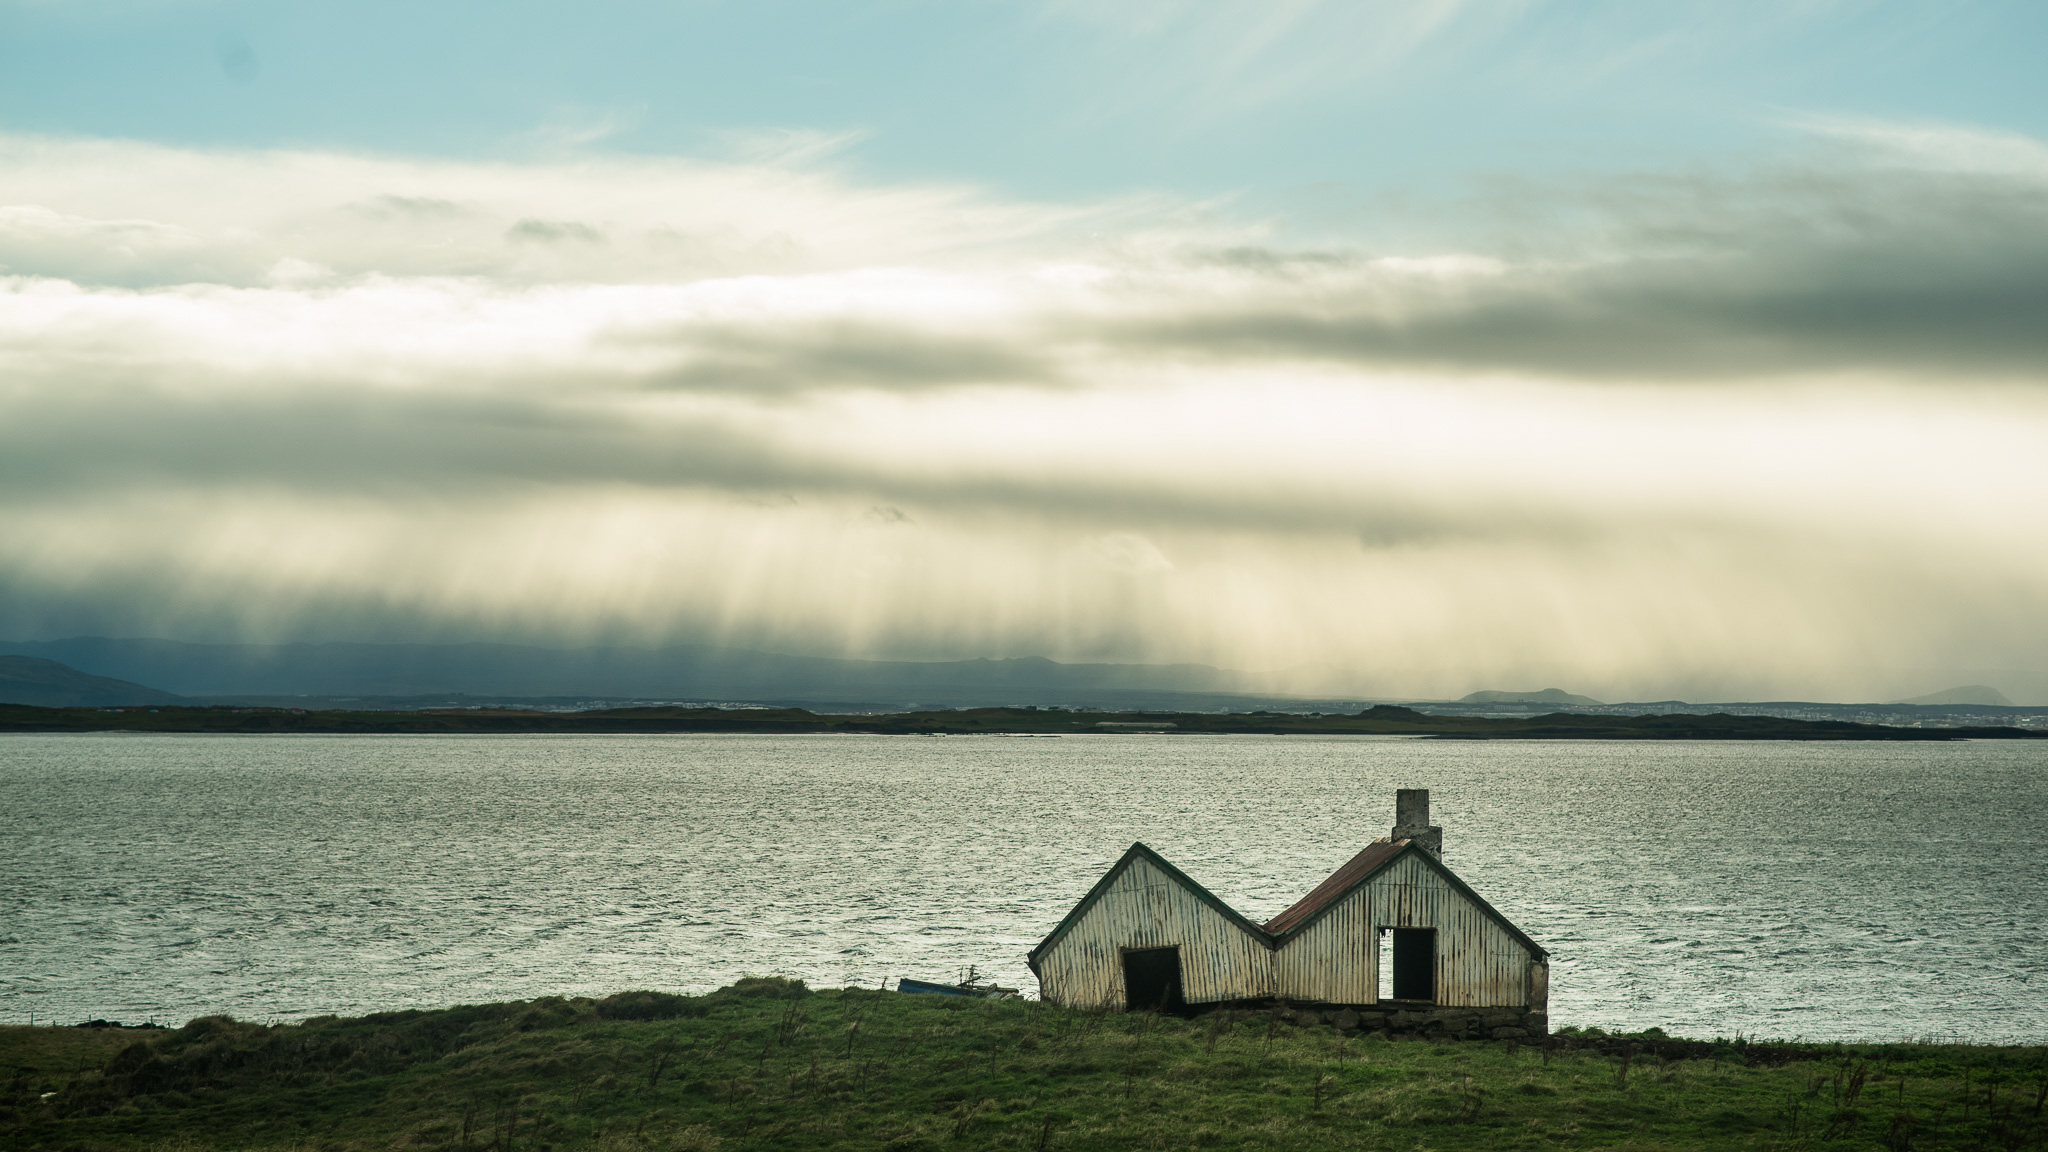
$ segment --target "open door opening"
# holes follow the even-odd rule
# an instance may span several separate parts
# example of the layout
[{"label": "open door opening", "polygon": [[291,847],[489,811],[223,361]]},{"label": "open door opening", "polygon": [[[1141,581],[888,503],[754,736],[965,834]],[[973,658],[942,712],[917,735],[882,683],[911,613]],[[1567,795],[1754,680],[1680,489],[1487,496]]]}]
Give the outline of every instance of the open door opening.
[{"label": "open door opening", "polygon": [[1179,946],[1128,950],[1122,954],[1128,1009],[1180,1013],[1185,1007]]},{"label": "open door opening", "polygon": [[1389,930],[1392,940],[1391,982],[1393,999],[1433,1002],[1435,998],[1434,979],[1436,952],[1436,930],[1432,928],[1397,928]]}]

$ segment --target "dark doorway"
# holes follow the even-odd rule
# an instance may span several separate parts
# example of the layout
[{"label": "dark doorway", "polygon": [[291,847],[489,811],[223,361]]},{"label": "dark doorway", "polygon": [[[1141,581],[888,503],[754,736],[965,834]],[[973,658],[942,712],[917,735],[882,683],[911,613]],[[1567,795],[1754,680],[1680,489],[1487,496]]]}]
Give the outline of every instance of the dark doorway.
[{"label": "dark doorway", "polygon": [[1435,937],[1437,932],[1432,928],[1396,928],[1391,931],[1393,946],[1392,975],[1392,998],[1401,1000],[1434,1001]]},{"label": "dark doorway", "polygon": [[1126,950],[1122,955],[1128,1007],[1133,1010],[1177,1012],[1185,1008],[1179,947]]}]

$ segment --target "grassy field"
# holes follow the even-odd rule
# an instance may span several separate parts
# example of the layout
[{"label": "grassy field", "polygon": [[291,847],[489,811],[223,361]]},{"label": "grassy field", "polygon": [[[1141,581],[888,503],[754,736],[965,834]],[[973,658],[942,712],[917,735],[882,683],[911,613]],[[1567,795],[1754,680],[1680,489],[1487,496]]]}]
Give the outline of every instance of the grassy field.
[{"label": "grassy field", "polygon": [[553,999],[267,1027],[208,1017],[175,1031],[0,1028],[0,1145],[10,1149],[388,1148],[557,1149],[1390,1149],[2022,1149],[2043,1147],[2048,1051],[1960,1045],[1790,1046],[1566,1035],[1546,1046],[1398,1040],[1288,1024],[1271,1012],[1217,1012],[1191,1019],[1067,1011],[1024,1000],[1000,1002],[851,990],[812,992],[778,980],[752,980],[700,999],[634,992],[598,1001]]}]

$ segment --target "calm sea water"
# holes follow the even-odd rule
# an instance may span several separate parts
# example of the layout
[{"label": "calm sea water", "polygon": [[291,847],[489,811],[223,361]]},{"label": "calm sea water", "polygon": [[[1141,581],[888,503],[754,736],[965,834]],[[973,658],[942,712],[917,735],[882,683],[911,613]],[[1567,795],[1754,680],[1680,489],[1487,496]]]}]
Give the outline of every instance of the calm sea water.
[{"label": "calm sea water", "polygon": [[222,737],[98,735],[0,738],[0,1020],[111,1018],[176,1022],[215,1011],[258,1020],[645,987],[702,992],[746,974],[791,974],[820,985],[877,984],[888,976],[952,977],[965,964],[1034,990],[1022,957],[1133,840],[1142,839],[1255,920],[1275,914],[1389,825],[1395,787],[1429,786],[1450,865],[1553,954],[1553,1022],[1806,1038],[1953,1037],[2048,1042],[2048,744],[1531,743],[1146,735],[1014,738],[672,736]]}]

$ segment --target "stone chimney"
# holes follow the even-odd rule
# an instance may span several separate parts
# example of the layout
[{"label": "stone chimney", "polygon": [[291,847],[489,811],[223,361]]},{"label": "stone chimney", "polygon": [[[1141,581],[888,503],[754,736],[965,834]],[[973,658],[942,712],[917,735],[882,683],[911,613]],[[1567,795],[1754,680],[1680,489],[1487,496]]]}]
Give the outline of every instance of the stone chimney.
[{"label": "stone chimney", "polygon": [[1392,840],[1410,839],[1433,855],[1440,858],[1442,849],[1442,828],[1429,823],[1429,794],[1427,789],[1398,789],[1396,795],[1396,821],[1391,833]]}]

